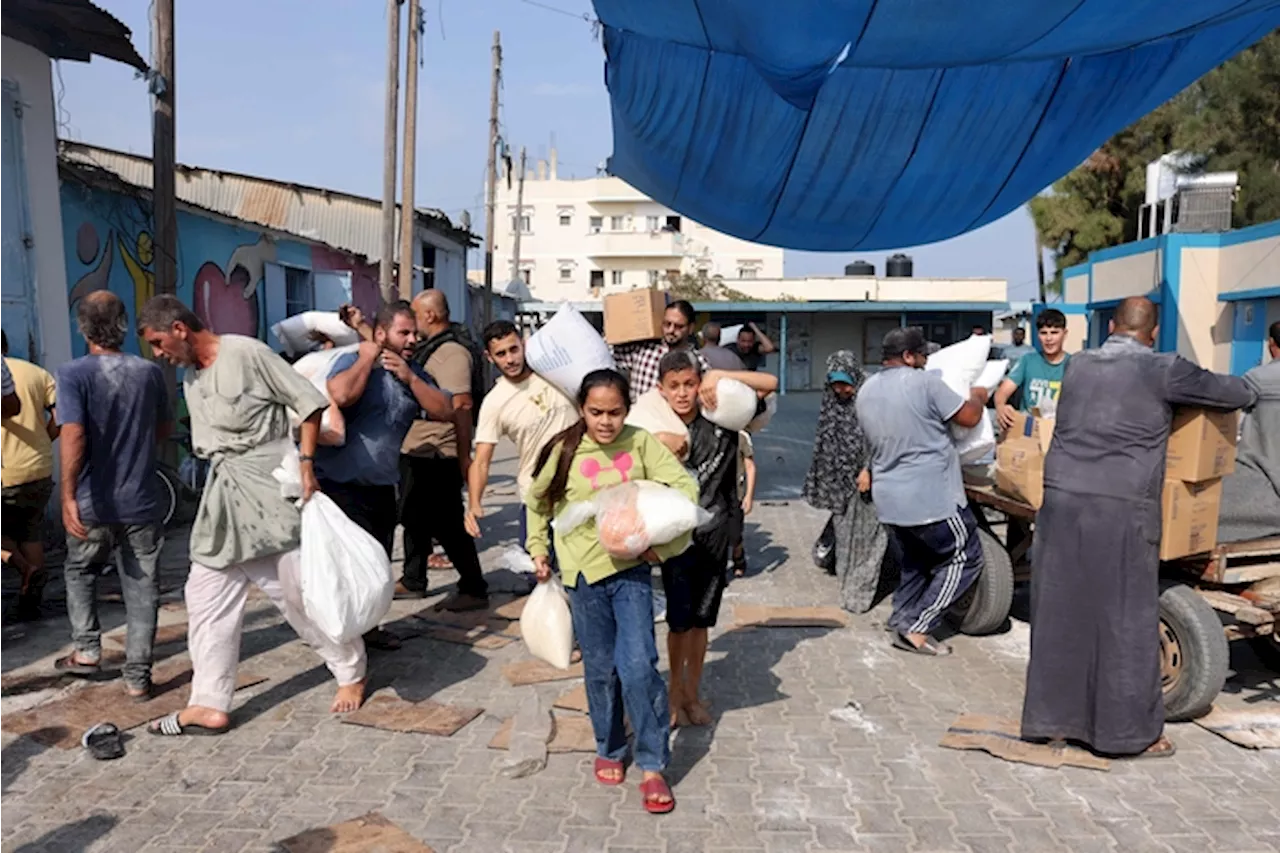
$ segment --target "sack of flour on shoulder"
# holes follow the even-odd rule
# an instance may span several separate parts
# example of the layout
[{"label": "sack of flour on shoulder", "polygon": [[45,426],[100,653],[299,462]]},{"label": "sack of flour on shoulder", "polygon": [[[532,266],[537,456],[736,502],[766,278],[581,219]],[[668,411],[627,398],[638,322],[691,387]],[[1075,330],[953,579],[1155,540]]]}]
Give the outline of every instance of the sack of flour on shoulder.
[{"label": "sack of flour on shoulder", "polygon": [[605,341],[583,315],[566,302],[552,318],[534,333],[525,344],[525,361],[532,370],[564,392],[571,399],[575,399],[585,376],[598,369],[616,369],[616,364]]}]

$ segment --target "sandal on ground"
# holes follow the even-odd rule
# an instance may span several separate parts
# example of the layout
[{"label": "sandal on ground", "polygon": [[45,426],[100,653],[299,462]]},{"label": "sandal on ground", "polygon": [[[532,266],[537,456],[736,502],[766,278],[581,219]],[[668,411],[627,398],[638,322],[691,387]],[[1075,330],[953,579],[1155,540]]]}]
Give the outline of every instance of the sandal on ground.
[{"label": "sandal on ground", "polygon": [[[596,756],[594,764],[594,773],[596,781],[602,785],[609,786],[618,786],[625,780],[625,767],[622,761],[616,761]],[[619,774],[616,779],[603,775],[606,771],[615,771]]]},{"label": "sandal on ground", "polygon": [[56,671],[78,675],[94,675],[100,672],[100,661],[87,662],[80,658],[76,652],[70,654],[55,660],[54,667]]},{"label": "sandal on ground", "polygon": [[399,650],[402,646],[401,638],[381,628],[374,628],[363,635],[364,644],[369,648],[387,651]]},{"label": "sandal on ground", "polygon": [[1176,753],[1176,747],[1167,736],[1162,735],[1158,740],[1144,751],[1131,757],[1137,759],[1152,759],[1173,757]]},{"label": "sandal on ground", "polygon": [[928,656],[946,656],[952,653],[951,647],[928,636],[920,646],[916,646],[903,633],[895,631],[894,639],[892,644],[895,648],[912,653]]},{"label": "sandal on ground", "polygon": [[643,781],[640,785],[639,789],[644,799],[644,808],[651,814],[667,814],[675,809],[675,801],[671,790],[665,779],[661,777],[654,777]]},{"label": "sandal on ground", "polygon": [[427,566],[429,570],[439,571],[452,570],[454,566],[450,559],[446,555],[432,554],[427,558]]},{"label": "sandal on ground", "polygon": [[111,760],[125,756],[125,750],[121,733],[117,726],[107,721],[96,725],[85,732],[81,740],[82,745],[96,760]]},{"label": "sandal on ground", "polygon": [[149,724],[147,728],[148,732],[153,735],[173,737],[182,736],[215,736],[224,734],[230,729],[229,725],[213,728],[207,727],[197,723],[181,723],[179,719],[180,712],[179,711],[158,719]]}]

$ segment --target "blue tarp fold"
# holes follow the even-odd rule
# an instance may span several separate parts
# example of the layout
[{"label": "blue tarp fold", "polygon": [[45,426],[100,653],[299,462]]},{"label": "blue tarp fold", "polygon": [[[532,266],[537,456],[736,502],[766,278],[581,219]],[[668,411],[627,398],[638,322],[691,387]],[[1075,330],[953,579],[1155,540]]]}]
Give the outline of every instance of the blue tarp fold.
[{"label": "blue tarp fold", "polygon": [[1023,0],[1014,4],[976,0],[659,0],[594,0],[603,25],[615,143],[609,169],[653,198],[705,225],[742,238],[788,248],[818,250],[884,249],[934,242],[985,225],[1016,208],[1086,158],[1105,140],[1280,24],[1280,0],[1111,0]]}]

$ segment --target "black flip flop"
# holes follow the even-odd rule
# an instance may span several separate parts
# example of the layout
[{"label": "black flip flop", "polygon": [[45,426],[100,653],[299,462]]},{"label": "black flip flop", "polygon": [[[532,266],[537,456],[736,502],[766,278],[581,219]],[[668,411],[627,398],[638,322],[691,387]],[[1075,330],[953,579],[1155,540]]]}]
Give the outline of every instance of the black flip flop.
[{"label": "black flip flop", "polygon": [[229,730],[230,726],[211,728],[195,723],[182,724],[179,720],[179,711],[158,719],[148,725],[147,730],[152,735],[169,737],[188,736],[215,736],[224,734]]},{"label": "black flip flop", "polygon": [[117,726],[107,721],[94,726],[84,733],[82,737],[82,745],[96,760],[112,760],[125,756],[125,750],[121,734]]},{"label": "black flip flop", "polygon": [[55,660],[54,665],[55,670],[60,672],[77,675],[97,675],[101,670],[100,663],[96,662],[91,664],[79,662],[75,652]]},{"label": "black flip flop", "polygon": [[926,638],[925,642],[919,646],[914,645],[906,636],[899,631],[895,631],[892,645],[897,649],[911,653],[927,656],[937,657],[950,655],[952,651],[950,647],[935,640],[931,637]]}]

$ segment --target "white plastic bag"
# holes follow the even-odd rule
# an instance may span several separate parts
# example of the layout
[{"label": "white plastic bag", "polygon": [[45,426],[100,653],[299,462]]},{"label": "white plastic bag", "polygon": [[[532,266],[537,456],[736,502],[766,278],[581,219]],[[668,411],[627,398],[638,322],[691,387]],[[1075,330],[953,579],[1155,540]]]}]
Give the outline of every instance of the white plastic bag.
[{"label": "white plastic bag", "polygon": [[994,394],[1007,373],[1010,363],[1008,359],[1001,359],[988,361],[974,383],[974,387],[981,387],[987,390],[989,394]]},{"label": "white plastic bag", "polygon": [[590,372],[600,369],[616,369],[616,364],[605,341],[589,322],[571,305],[565,303],[550,320],[534,333],[526,342],[525,353],[526,362],[531,369],[559,388],[571,399],[576,399],[584,377]]},{"label": "white plastic bag", "polygon": [[654,388],[640,395],[631,407],[624,423],[646,430],[651,434],[668,433],[677,435],[685,438],[686,456],[688,443],[688,428],[662,396],[659,389]]},{"label": "white plastic bag", "polygon": [[308,311],[286,318],[270,327],[273,333],[290,356],[311,350],[317,346],[310,333],[319,333],[334,342],[335,346],[341,347],[359,343],[359,334],[343,322],[336,312]]},{"label": "white plastic bag", "polygon": [[744,429],[749,433],[755,433],[760,431],[767,427],[777,410],[778,405],[776,392],[772,392],[764,398],[765,408],[762,412],[754,417],[747,425]]},{"label": "white plastic bag", "polygon": [[519,546],[511,545],[498,557],[497,566],[521,574],[531,574],[536,572],[536,566],[531,556]]},{"label": "white plastic bag", "polygon": [[746,327],[744,323],[722,328],[718,344],[722,346],[736,343],[740,331]]},{"label": "white plastic bag", "polygon": [[[944,348],[928,357],[927,370],[938,372],[945,383],[964,399],[968,400],[972,388],[978,386],[988,368],[991,340],[990,336],[976,335]],[[970,428],[951,425],[952,438],[962,465],[979,461],[992,452],[995,446],[995,433],[990,417],[985,414],[977,426]]]},{"label": "white plastic bag", "polygon": [[[293,367],[324,395],[329,404],[322,415],[320,434],[318,440],[319,444],[330,446],[342,446],[345,442],[345,421],[340,408],[331,400],[327,388],[327,381],[334,365],[341,356],[358,351],[358,344],[319,351],[307,354],[294,363]],[[297,413],[289,410],[291,427],[296,430],[301,422]]]},{"label": "white plastic bag", "polygon": [[703,408],[702,413],[705,418],[722,427],[737,432],[743,430],[755,418],[758,401],[757,393],[744,383],[732,378],[721,378],[716,384],[716,397],[717,405],[715,409]]},{"label": "white plastic bag", "polygon": [[601,544],[611,556],[626,559],[636,558],[655,545],[666,544],[680,536],[712,521],[714,516],[677,490],[656,482],[640,480],[615,485],[599,490],[590,501],[569,504],[555,519],[556,532],[564,534],[594,517]]},{"label": "white plastic bag", "polygon": [[566,592],[558,578],[553,577],[548,581],[538,584],[529,597],[521,614],[520,623],[521,636],[531,654],[562,670],[569,668],[574,644],[571,616]]},{"label": "white plastic bag", "polygon": [[354,523],[324,493],[316,493],[304,504],[301,515],[301,585],[303,605],[307,617],[331,640],[338,643],[351,641],[377,626],[389,609],[394,593],[394,581],[389,560],[383,547],[374,537]]}]

